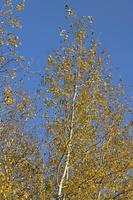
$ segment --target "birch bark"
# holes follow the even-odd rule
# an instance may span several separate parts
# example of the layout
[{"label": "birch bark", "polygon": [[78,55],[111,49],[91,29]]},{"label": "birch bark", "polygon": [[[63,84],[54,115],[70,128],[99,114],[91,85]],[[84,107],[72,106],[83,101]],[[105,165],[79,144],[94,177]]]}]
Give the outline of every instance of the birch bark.
[{"label": "birch bark", "polygon": [[[66,177],[66,175],[68,180],[69,172],[68,170],[69,168],[70,155],[71,151],[72,140],[73,132],[74,121],[75,111],[75,102],[77,94],[77,87],[78,89],[77,79],[76,82],[73,98],[72,101],[72,110],[71,123],[70,128],[69,141],[67,153],[65,165],[63,173],[59,184],[58,197],[59,199],[62,195],[63,184]],[[62,199],[65,200],[65,198]],[[77,77],[78,77],[77,75],[76,79]]]}]

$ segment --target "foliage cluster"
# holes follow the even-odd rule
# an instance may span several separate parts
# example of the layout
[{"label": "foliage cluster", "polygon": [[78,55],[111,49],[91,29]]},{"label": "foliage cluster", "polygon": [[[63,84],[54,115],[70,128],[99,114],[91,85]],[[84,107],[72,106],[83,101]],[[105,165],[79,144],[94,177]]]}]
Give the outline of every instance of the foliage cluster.
[{"label": "foliage cluster", "polygon": [[[94,33],[92,29],[93,16],[79,17],[70,7],[66,6],[65,11],[71,23],[68,31],[60,27],[61,45],[61,49],[53,51],[53,55],[48,56],[47,63],[40,87],[37,91],[37,95],[43,102],[41,112],[43,109],[43,124],[38,125],[42,133],[33,131],[38,118],[36,108],[38,104],[37,98],[32,99],[31,95],[25,90],[23,84],[24,80],[19,78],[19,71],[25,73],[25,62],[22,56],[19,56],[17,49],[20,43],[16,30],[22,27],[16,13],[24,8],[25,0],[17,1],[6,0],[1,3],[2,5],[0,12],[0,87],[1,89],[0,96],[1,105],[0,116],[0,200],[31,200],[54,200],[111,200],[115,199],[124,200],[133,198],[133,146],[132,129],[133,123],[131,120],[125,121],[126,114],[131,111],[128,104],[123,98],[125,94],[123,88],[122,84],[117,85],[113,84],[112,77],[108,69],[108,65],[111,55],[107,55],[105,47],[101,52],[98,42],[95,39]],[[37,136],[42,134],[44,139],[40,146]],[[35,119],[35,124],[31,123],[29,119]]]}]

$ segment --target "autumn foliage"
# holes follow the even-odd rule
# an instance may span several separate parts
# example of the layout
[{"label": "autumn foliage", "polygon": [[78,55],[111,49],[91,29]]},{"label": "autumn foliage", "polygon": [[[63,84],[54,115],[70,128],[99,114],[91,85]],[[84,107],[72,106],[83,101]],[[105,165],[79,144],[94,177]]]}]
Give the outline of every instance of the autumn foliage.
[{"label": "autumn foliage", "polygon": [[[16,50],[18,43],[18,37],[11,33],[4,33],[5,24],[1,23],[0,31],[1,37],[1,44],[6,46],[1,52],[9,52],[0,54],[0,69],[3,74],[1,80],[5,80],[5,85],[0,83],[2,90],[1,97],[2,101],[0,129],[0,199],[10,199],[63,200],[110,200],[117,199],[124,200],[133,198],[133,147],[132,128],[133,124],[132,120],[124,120],[131,111],[128,104],[125,100],[125,94],[122,83],[114,84],[109,68],[110,55],[108,55],[105,48],[101,48],[99,44],[95,39],[95,35],[92,30],[93,16],[83,17],[78,16],[70,7],[65,6],[66,14],[71,23],[69,31],[60,27],[61,45],[61,49],[54,51],[52,55],[48,55],[47,63],[43,77],[41,81],[41,85],[38,89],[40,97],[43,101],[42,109],[43,113],[42,119],[44,123],[39,125],[43,133],[33,132],[34,128],[29,129],[27,125],[34,127],[34,125],[28,120],[32,118],[38,120],[36,108],[38,101],[32,98],[21,86],[21,91],[11,86],[12,81],[16,84],[17,68],[13,69],[8,67],[12,61],[17,65],[23,62],[22,57],[17,55]],[[5,14],[1,11],[1,21],[6,19],[6,23],[14,28],[21,28],[20,22],[14,18],[14,9],[19,12],[24,6],[24,1],[14,4],[9,0],[5,1]],[[37,140],[38,134],[42,134],[44,139],[41,145]],[[8,7],[10,7],[11,12],[8,12]]]}]

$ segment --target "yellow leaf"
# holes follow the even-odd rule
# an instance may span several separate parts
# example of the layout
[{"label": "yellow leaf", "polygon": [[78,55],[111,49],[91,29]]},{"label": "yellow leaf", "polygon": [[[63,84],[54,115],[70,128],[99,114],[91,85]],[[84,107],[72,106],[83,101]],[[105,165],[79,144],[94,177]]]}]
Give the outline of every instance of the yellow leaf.
[{"label": "yellow leaf", "polygon": [[12,105],[14,101],[13,98],[9,97],[5,97],[3,101],[5,101],[3,102],[7,104],[5,105]]}]

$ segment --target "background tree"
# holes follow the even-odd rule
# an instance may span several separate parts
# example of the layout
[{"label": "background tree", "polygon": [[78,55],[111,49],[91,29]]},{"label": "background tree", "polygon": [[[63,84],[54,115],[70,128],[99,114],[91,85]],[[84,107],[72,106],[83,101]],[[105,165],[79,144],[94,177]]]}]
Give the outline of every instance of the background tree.
[{"label": "background tree", "polygon": [[8,0],[0,2],[0,69],[0,101],[1,105],[0,112],[0,199],[7,200],[16,199],[45,199],[44,164],[38,147],[39,145],[33,136],[33,132],[30,131],[31,127],[31,123],[28,122],[28,120],[34,118],[35,112],[33,101],[24,86],[24,81],[23,77],[27,66],[24,61],[23,57],[19,55],[17,48],[19,47],[20,43],[17,31],[18,28],[21,28],[21,25],[16,13],[23,9],[25,1],[15,1]]},{"label": "background tree", "polygon": [[24,199],[22,200],[31,199],[45,199],[44,168],[44,163],[40,155],[39,151],[37,147],[37,143],[31,134],[22,132],[21,128],[17,125],[12,124],[10,121],[6,120],[7,121],[0,122],[0,199],[7,200],[16,199]]},{"label": "background tree", "polygon": [[20,40],[18,34],[19,36],[18,30],[22,28],[22,26],[20,20],[18,16],[19,12],[23,9],[25,4],[25,0],[19,1],[6,0],[2,0],[0,3],[0,88],[1,86],[0,97],[1,105],[2,105],[4,109],[4,105],[7,112],[9,107],[10,110],[10,107],[15,101],[16,96],[18,91],[22,90],[23,81],[23,77],[24,73],[26,70],[27,65],[24,61],[24,57],[19,55],[19,51],[18,50],[21,44]]},{"label": "background tree", "polygon": [[34,74],[30,74],[31,69],[25,60],[23,56],[20,56],[19,52],[19,48],[21,44],[19,37],[19,31],[22,27],[20,17],[18,16],[21,10],[23,10],[25,5],[25,0],[20,1],[18,0],[2,0],[0,3],[0,89],[1,87],[0,94],[0,102],[1,106],[0,117],[6,118],[6,115],[10,114],[10,119],[15,120],[24,125],[29,118],[31,119],[36,114],[34,108],[33,104],[36,100],[30,97],[32,95],[27,92],[27,81],[29,77]]},{"label": "background tree", "polygon": [[[132,121],[125,123],[125,117],[127,113],[128,106],[124,99],[124,92],[121,84],[115,86],[112,82],[112,75],[109,73],[107,64],[110,58],[106,53],[106,48],[100,51],[97,43],[94,38],[94,34],[91,28],[93,20],[92,16],[84,17],[77,16],[72,9],[66,6],[66,13],[71,22],[69,32],[64,29],[60,29],[60,34],[63,39],[60,51],[54,51],[54,56],[48,55],[48,62],[46,69],[44,82],[46,94],[45,103],[46,108],[45,117],[45,124],[47,135],[48,163],[46,177],[48,185],[49,197],[46,199],[60,199],[67,200],[95,199],[99,200],[104,199],[132,199],[133,195],[133,179],[132,175],[133,163],[133,152],[132,148],[133,142],[131,133]],[[88,26],[90,31],[88,36]]]}]

